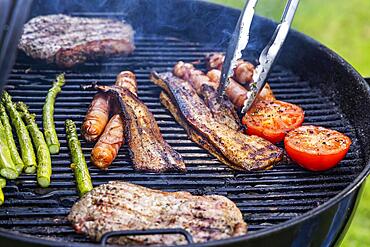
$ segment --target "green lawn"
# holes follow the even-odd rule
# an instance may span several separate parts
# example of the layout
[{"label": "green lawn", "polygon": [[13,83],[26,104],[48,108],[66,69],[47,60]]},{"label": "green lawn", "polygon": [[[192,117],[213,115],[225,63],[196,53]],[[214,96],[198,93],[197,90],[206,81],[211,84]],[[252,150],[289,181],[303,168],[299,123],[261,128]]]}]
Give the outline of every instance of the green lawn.
[{"label": "green lawn", "polygon": [[[302,0],[296,14],[293,24],[294,28],[313,37],[338,53],[354,66],[363,76],[370,76],[370,0],[333,0],[329,1],[319,0]],[[370,181],[368,180],[360,204],[348,232],[343,241],[341,246],[345,247],[350,246],[370,246]],[[259,14],[279,20],[286,1],[278,0],[260,0],[257,10]],[[210,0],[212,1],[235,7],[240,8],[244,5],[245,0]]]}]

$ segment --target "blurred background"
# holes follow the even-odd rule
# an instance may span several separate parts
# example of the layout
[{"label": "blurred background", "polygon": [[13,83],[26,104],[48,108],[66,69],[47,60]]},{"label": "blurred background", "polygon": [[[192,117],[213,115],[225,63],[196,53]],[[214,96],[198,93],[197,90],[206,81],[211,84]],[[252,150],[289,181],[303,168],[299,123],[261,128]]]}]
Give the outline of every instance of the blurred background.
[{"label": "blurred background", "polygon": [[[301,0],[293,24],[293,28],[314,38],[333,50],[345,59],[364,77],[370,77],[370,0],[333,0],[329,1],[319,0]],[[369,178],[365,186],[361,200],[351,225],[341,245],[342,247],[353,246],[370,246],[370,182]],[[285,6],[286,0],[259,0],[257,9],[257,13],[272,19],[278,22]],[[244,0],[209,0],[209,1],[237,8],[242,8],[246,1]]]}]

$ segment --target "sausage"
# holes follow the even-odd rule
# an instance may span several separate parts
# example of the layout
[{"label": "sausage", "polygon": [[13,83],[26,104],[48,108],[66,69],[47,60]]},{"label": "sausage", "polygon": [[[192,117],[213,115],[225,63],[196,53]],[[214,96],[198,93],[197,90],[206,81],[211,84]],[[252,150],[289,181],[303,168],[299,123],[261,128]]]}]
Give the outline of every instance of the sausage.
[{"label": "sausage", "polygon": [[[236,68],[234,70],[234,78],[235,80],[243,85],[247,85],[252,82],[253,78],[254,68],[255,70],[254,65],[248,62],[241,59],[237,62]],[[211,53],[206,56],[206,65],[209,71],[210,70],[214,69],[221,70],[222,68],[225,57],[222,53]]]},{"label": "sausage", "polygon": [[174,66],[173,73],[174,75],[185,80],[190,82],[193,87],[199,95],[202,95],[203,86],[206,85],[212,87],[216,90],[218,84],[213,81],[206,75],[201,71],[197,69],[195,69],[193,65],[189,63],[185,63],[181,61],[180,61]]},{"label": "sausage", "polygon": [[109,119],[110,107],[110,96],[105,93],[97,93],[94,97],[89,107],[83,123],[81,129],[83,135],[87,142],[91,142],[96,141],[103,131]]},{"label": "sausage", "polygon": [[105,128],[105,129],[98,141],[92,150],[91,155],[91,160],[94,165],[101,169],[106,169],[113,161],[116,157],[120,148],[124,142],[124,124],[122,119],[119,114],[115,114],[109,121]]},{"label": "sausage", "polygon": [[[112,110],[116,113],[109,121],[105,127],[104,131],[97,142],[92,150],[91,155],[91,160],[94,165],[101,169],[106,169],[113,161],[116,157],[121,146],[123,145],[125,137],[124,136],[124,123],[120,115],[117,106],[115,101],[112,105]],[[117,75],[115,86],[126,88],[134,94],[137,95],[137,83],[135,74],[130,71],[123,71]]]},{"label": "sausage", "polygon": [[137,96],[137,84],[136,77],[134,73],[130,71],[123,71],[119,73],[116,78],[116,81],[115,85],[121,87],[126,88],[130,91],[136,96]]},{"label": "sausage", "polygon": [[[225,90],[226,94],[230,100],[236,107],[239,111],[242,107],[244,102],[247,98],[247,89],[241,85],[235,80],[231,78],[230,83]],[[266,83],[266,84],[259,94],[256,99],[256,101],[264,100],[271,101],[276,99],[268,83]],[[213,69],[207,72],[207,74],[210,80],[214,82],[219,84],[221,76],[221,71],[217,69]]]}]

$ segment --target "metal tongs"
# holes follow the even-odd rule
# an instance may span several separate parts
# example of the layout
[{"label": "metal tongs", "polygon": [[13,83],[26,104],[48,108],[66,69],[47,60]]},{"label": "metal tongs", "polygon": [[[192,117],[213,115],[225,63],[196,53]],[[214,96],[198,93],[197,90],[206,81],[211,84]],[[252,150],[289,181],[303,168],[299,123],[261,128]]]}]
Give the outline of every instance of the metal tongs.
[{"label": "metal tongs", "polygon": [[[299,0],[288,0],[285,7],[280,23],[276,28],[269,42],[262,51],[259,58],[259,63],[256,67],[253,76],[253,81],[250,85],[250,89],[248,93],[248,97],[245,101],[241,112],[244,113],[248,110],[253,103],[256,97],[259,93],[266,83],[266,79],[277,56],[285,40],[288,33],[295,13],[299,2]],[[226,88],[229,84],[229,80],[234,74],[234,69],[237,64],[237,60],[242,57],[242,52],[247,46],[249,40],[251,24],[255,13],[255,7],[258,1],[259,0],[249,0],[239,18],[237,25],[231,38],[222,69],[221,80],[219,90],[219,95],[223,96]]]}]

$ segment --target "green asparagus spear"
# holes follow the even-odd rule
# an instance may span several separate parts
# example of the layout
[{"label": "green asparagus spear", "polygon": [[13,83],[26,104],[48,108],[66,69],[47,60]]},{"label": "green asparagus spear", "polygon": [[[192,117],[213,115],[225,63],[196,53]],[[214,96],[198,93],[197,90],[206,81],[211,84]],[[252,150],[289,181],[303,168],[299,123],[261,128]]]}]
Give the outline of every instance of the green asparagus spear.
[{"label": "green asparagus spear", "polygon": [[6,179],[2,177],[0,177],[0,188],[4,188],[6,185]]},{"label": "green asparagus spear", "polygon": [[88,169],[81,147],[80,142],[77,135],[75,123],[72,120],[66,119],[65,124],[67,139],[72,158],[72,163],[71,167],[74,172],[77,185],[80,195],[81,196],[88,192],[93,188],[90,175]]},{"label": "green asparagus spear", "polygon": [[7,141],[4,127],[0,120],[0,174],[4,177],[10,179],[14,179],[18,177],[18,173],[11,157],[11,155],[10,150],[9,150]]},{"label": "green asparagus spear", "polygon": [[11,97],[8,93],[4,91],[2,97],[2,101],[8,112],[12,123],[16,130],[20,146],[22,158],[25,166],[24,171],[27,173],[35,173],[37,164],[32,142],[26,127],[19,113],[16,109],[15,105],[12,101]]},{"label": "green asparagus spear", "polygon": [[4,202],[4,195],[1,187],[0,189],[0,207]]},{"label": "green asparagus spear", "polygon": [[43,125],[44,133],[47,145],[51,154],[55,154],[59,153],[60,145],[55,128],[54,119],[54,107],[55,101],[57,94],[61,91],[61,87],[65,84],[65,81],[64,74],[61,74],[57,76],[57,81],[53,82],[53,85],[51,89],[49,89],[44,106],[43,107]]},{"label": "green asparagus spear", "polygon": [[4,195],[2,189],[3,188],[6,186],[6,182],[5,178],[0,177],[0,207],[4,202]]},{"label": "green asparagus spear", "polygon": [[35,149],[37,153],[37,162],[38,160],[37,169],[37,180],[39,185],[44,188],[50,186],[50,179],[52,171],[50,153],[42,132],[39,129],[35,120],[35,114],[30,113],[26,104],[22,102],[17,102],[17,109],[20,113],[25,123],[33,141]]},{"label": "green asparagus spear", "polygon": [[12,160],[15,165],[19,175],[22,171],[24,167],[24,164],[17,149],[14,139],[12,131],[12,128],[10,124],[9,118],[7,114],[4,106],[0,102],[0,118],[5,130],[7,141],[8,146],[11,153]]}]

